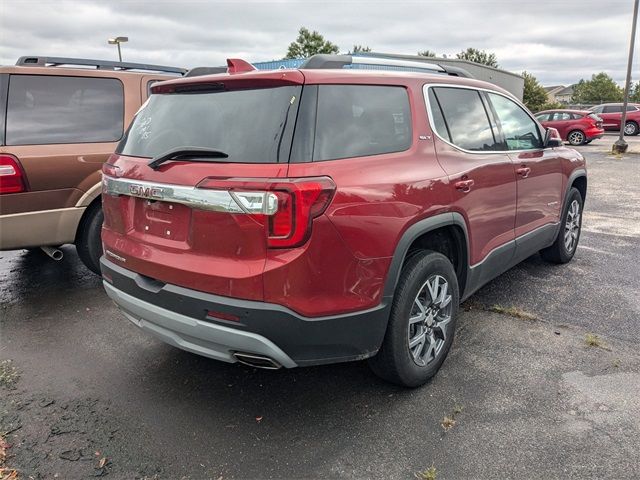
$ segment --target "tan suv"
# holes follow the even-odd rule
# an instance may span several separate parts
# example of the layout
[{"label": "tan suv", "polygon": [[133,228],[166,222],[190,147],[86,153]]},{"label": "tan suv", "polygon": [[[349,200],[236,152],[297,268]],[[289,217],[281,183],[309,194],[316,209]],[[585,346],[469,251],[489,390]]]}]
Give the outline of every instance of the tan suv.
[{"label": "tan suv", "polygon": [[115,149],[134,115],[147,98],[151,83],[183,75],[187,70],[175,67],[67,58],[21,57],[15,66],[0,66],[0,250],[40,247],[54,259],[61,260],[62,252],[56,248],[67,243],[75,243],[80,258],[88,268],[97,273],[102,252],[100,233],[103,218],[100,197],[102,164]]}]

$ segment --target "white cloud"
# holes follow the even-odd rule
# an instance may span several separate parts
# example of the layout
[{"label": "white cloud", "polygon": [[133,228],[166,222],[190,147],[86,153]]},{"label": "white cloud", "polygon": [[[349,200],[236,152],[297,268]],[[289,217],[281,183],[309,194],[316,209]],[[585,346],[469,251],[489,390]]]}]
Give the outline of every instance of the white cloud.
[{"label": "white cloud", "polygon": [[[116,58],[115,47],[106,44],[107,37],[126,34],[131,40],[122,46],[124,60],[184,66],[221,65],[227,57],[239,56],[254,61],[281,58],[301,25],[318,30],[345,52],[355,44],[369,45],[374,51],[412,54],[425,49],[452,55],[470,46],[495,52],[502,67],[515,72],[526,70],[537,76],[543,84],[570,83],[604,70],[620,82],[624,79],[632,8],[631,0],[535,0],[509,0],[361,1],[264,1],[94,0],[31,1],[0,0],[0,64],[12,64],[21,55],[45,55],[112,59]],[[640,70],[635,68],[633,78],[640,79]]]}]

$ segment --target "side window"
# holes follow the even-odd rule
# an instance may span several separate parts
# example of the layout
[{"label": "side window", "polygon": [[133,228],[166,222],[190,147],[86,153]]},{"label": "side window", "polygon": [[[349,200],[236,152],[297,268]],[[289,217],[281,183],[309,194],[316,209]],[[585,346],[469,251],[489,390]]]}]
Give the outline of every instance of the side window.
[{"label": "side window", "polygon": [[[500,148],[490,124],[487,112],[479,92],[471,89],[443,87],[429,88],[430,113],[437,134],[442,138],[461,148],[472,151],[486,151],[499,150]],[[438,119],[441,114],[442,120]]]},{"label": "side window", "polygon": [[537,113],[536,118],[539,122],[543,122],[550,121],[551,117],[552,117],[553,113],[541,113],[543,114],[538,114]]},{"label": "side window", "polygon": [[517,104],[511,100],[499,94],[489,93],[489,97],[501,124],[508,150],[526,150],[542,148],[543,142],[536,122]]},{"label": "side window", "polygon": [[626,111],[636,111],[638,110],[637,106],[632,105],[628,105],[626,109]]},{"label": "side window", "polygon": [[39,75],[10,75],[6,127],[6,145],[27,145],[73,143],[114,142],[122,138],[124,125],[124,96],[122,83],[118,79],[103,78]]},{"label": "side window", "polygon": [[603,113],[603,106],[596,106],[591,109],[592,112],[597,114],[598,113]]},{"label": "side window", "polygon": [[555,121],[566,121],[572,119],[572,115],[570,113],[564,112],[556,112],[554,118]]},{"label": "side window", "polygon": [[622,106],[614,105],[606,105],[608,106],[604,106],[603,113],[621,113],[622,111]]},{"label": "side window", "polygon": [[411,117],[408,94],[404,87],[392,86],[338,85],[319,85],[318,90],[316,128],[313,152],[313,161],[318,161],[381,154],[404,151],[410,147],[412,138]]}]

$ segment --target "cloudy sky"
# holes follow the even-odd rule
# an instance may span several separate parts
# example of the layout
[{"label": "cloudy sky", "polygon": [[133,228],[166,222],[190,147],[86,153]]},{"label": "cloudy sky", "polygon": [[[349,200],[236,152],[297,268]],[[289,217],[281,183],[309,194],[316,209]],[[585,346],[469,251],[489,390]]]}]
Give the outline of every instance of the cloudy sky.
[{"label": "cloudy sky", "polygon": [[[534,74],[544,85],[572,83],[603,70],[620,82],[624,81],[633,0],[493,0],[351,1],[347,0],[303,1],[252,1],[84,0],[33,1],[29,0],[0,0],[0,64],[13,64],[21,55],[40,55],[118,59],[115,47],[106,43],[108,37],[118,35],[129,36],[129,43],[123,45],[123,60],[183,66],[221,65],[226,57],[239,57],[255,61],[281,59],[300,26],[317,30],[346,52],[355,44],[369,45],[375,52],[412,53],[426,49],[450,56],[470,46],[495,52],[502,68],[517,72],[526,70]],[[640,80],[640,68],[636,67],[633,73],[634,80]]]}]

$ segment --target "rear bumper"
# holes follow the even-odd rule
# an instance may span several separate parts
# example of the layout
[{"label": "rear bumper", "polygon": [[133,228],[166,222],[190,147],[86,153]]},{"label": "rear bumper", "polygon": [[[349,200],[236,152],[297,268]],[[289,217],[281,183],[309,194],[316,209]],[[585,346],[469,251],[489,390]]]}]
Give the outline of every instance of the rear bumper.
[{"label": "rear bumper", "polygon": [[79,223],[86,208],[82,207],[67,208],[38,211],[14,214],[0,215],[0,250],[9,250],[45,246],[56,246],[74,242]]},{"label": "rear bumper", "polygon": [[[222,361],[235,362],[234,352],[251,353],[267,356],[288,368],[365,359],[375,354],[382,343],[389,315],[389,305],[383,304],[370,310],[340,315],[315,318],[304,317],[280,305],[224,297],[159,282],[116,265],[103,257],[101,263],[107,293],[121,309],[127,318],[140,328],[179,348]],[[224,320],[210,316],[207,312],[221,312],[225,317],[234,316],[238,321]]]},{"label": "rear bumper", "polygon": [[587,140],[591,140],[598,139],[604,136],[604,129],[592,128],[594,129],[589,129],[585,131],[585,136]]}]

